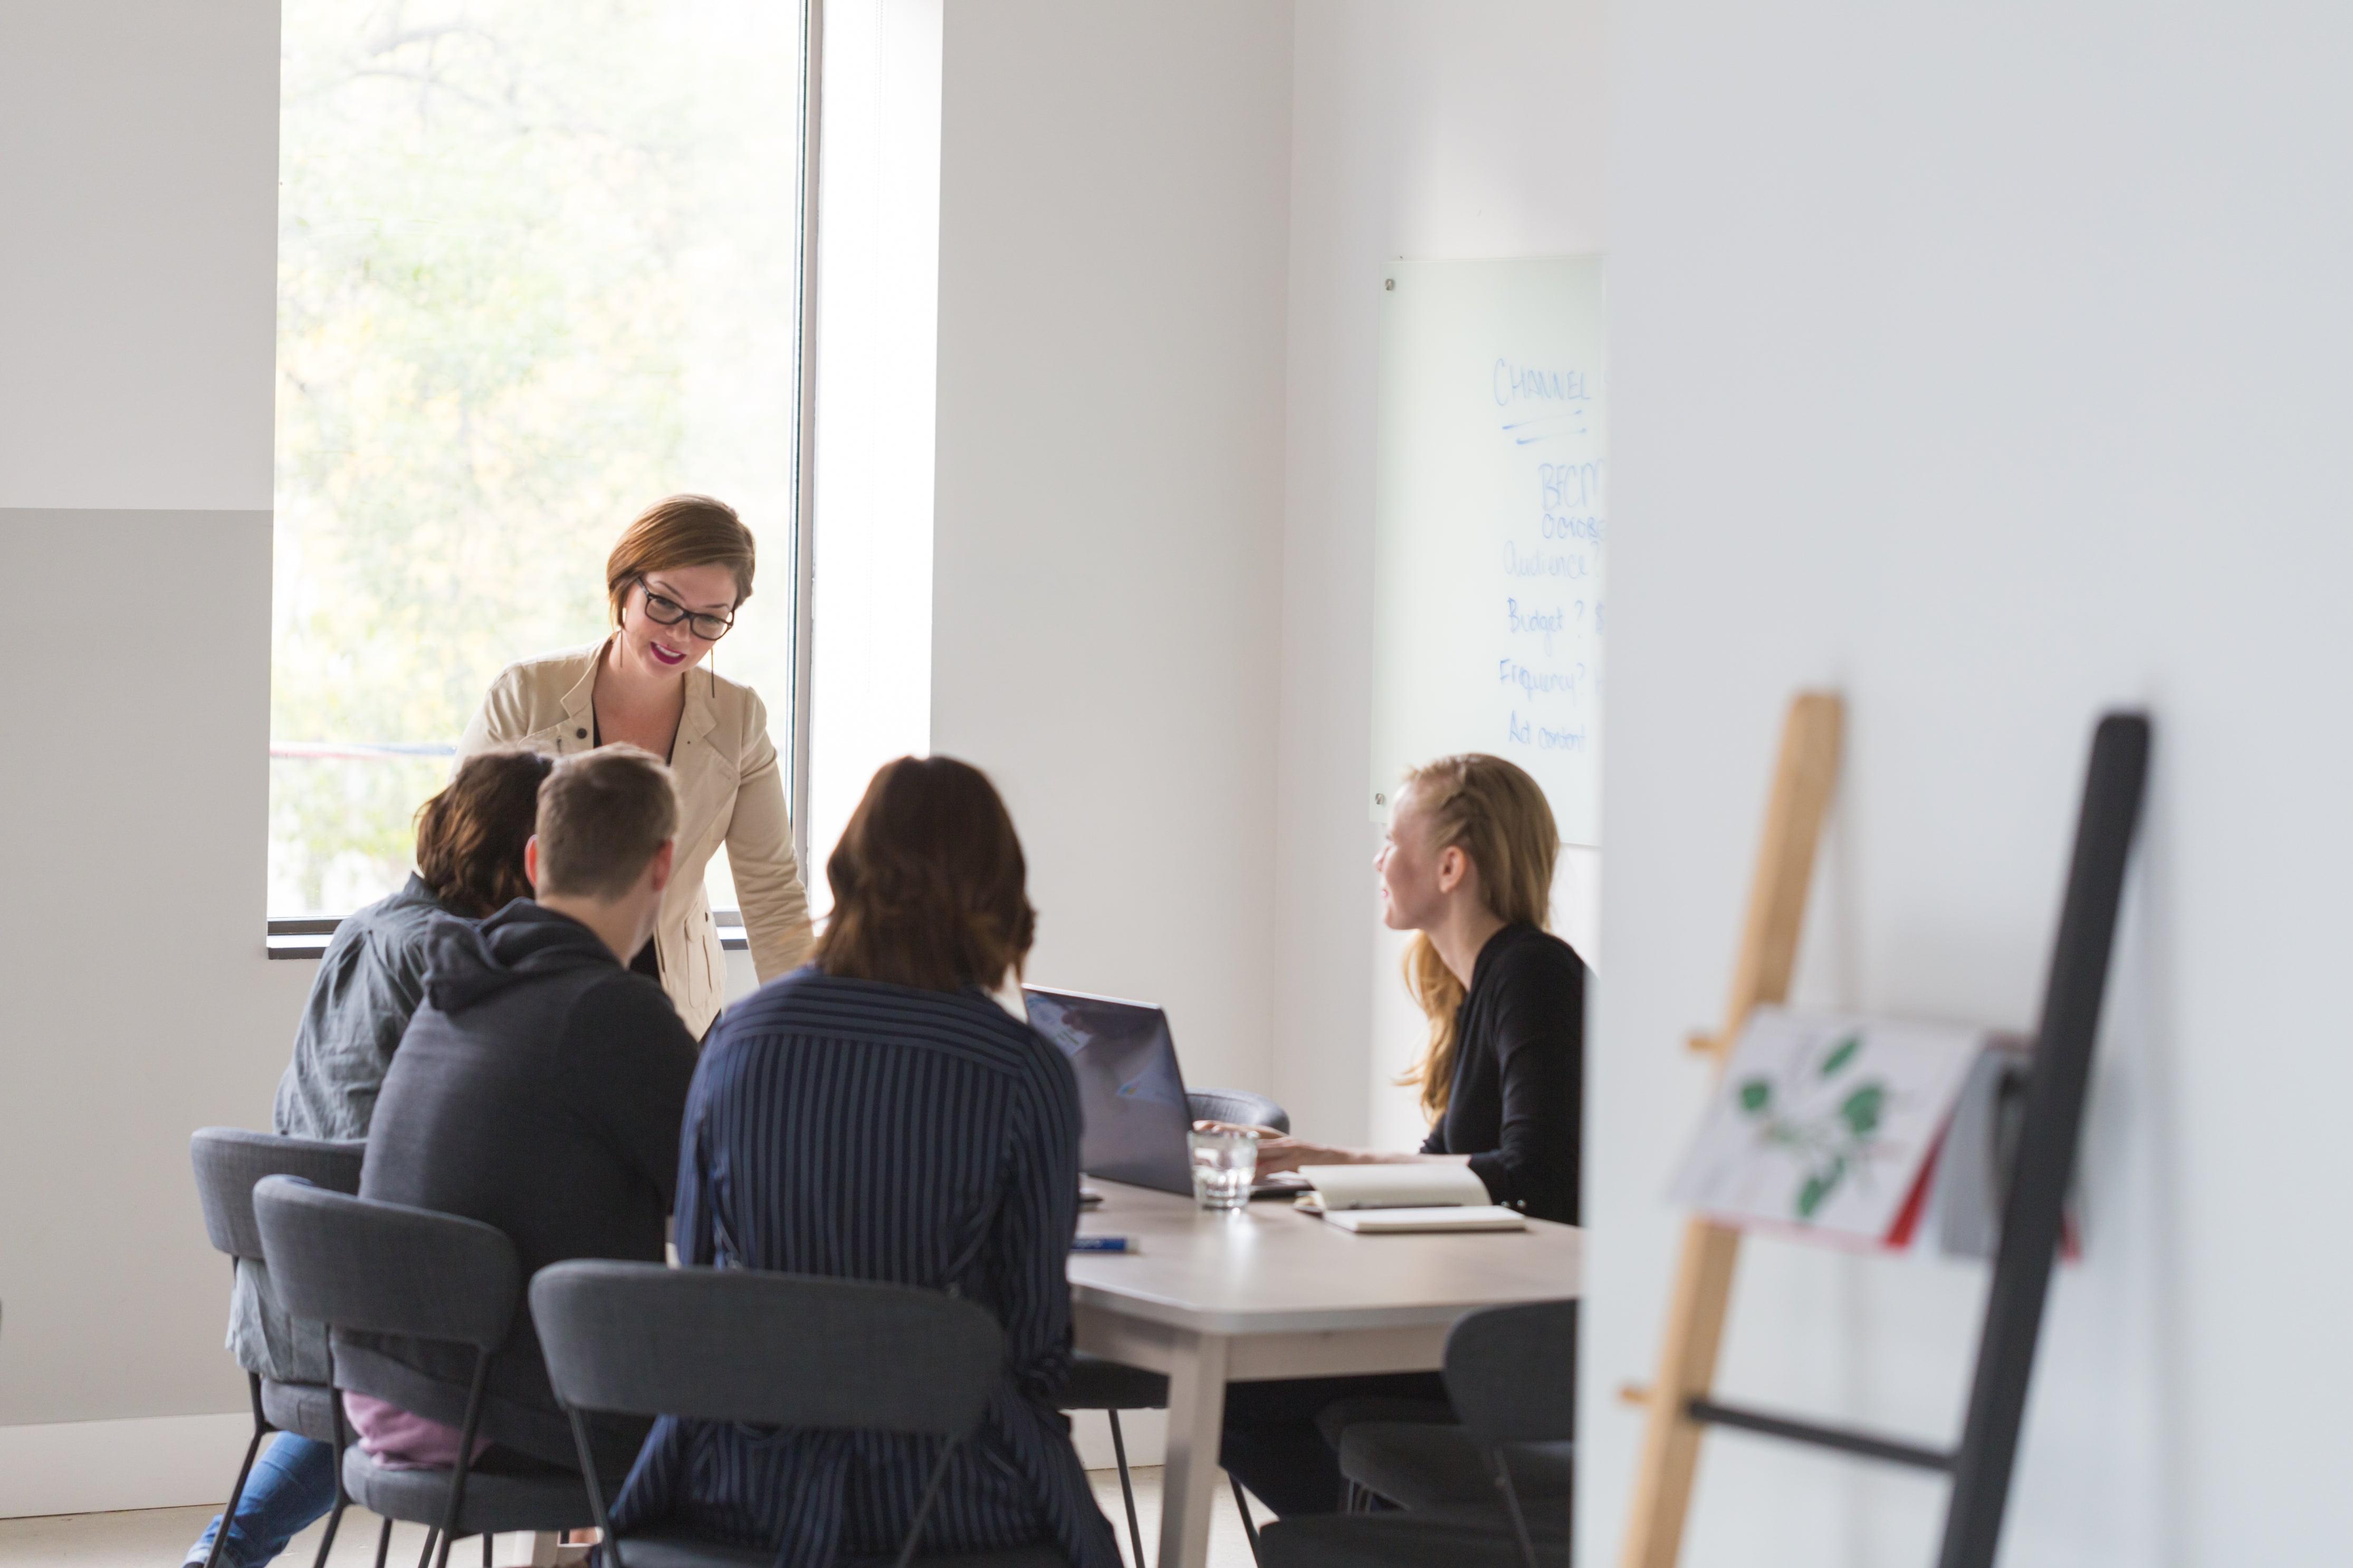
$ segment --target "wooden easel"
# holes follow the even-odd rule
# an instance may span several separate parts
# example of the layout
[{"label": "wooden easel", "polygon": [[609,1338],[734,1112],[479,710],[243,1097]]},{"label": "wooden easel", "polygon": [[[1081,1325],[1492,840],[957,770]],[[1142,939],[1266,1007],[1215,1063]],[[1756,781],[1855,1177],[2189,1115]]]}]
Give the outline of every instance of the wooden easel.
[{"label": "wooden easel", "polygon": [[[1834,784],[1842,738],[1843,706],[1836,694],[1807,691],[1793,699],[1787,717],[1725,1024],[1717,1035],[1690,1042],[1722,1063],[1754,1007],[1785,1001],[1796,955],[1821,826]],[[1627,1568],[1672,1568],[1677,1560],[1704,1427],[1688,1415],[1690,1404],[1708,1393],[1716,1365],[1740,1240],[1738,1231],[1698,1218],[1686,1221],[1658,1372],[1648,1394],[1649,1412],[1622,1564]]]},{"label": "wooden easel", "polygon": [[[2151,736],[2145,716],[2110,713],[2096,729],[2027,1092],[1962,1439],[1953,1450],[1723,1405],[1710,1397],[1738,1250],[1739,1233],[1700,1218],[1687,1222],[1655,1383],[1632,1395],[1649,1410],[1621,1568],[1676,1568],[1704,1427],[1715,1424],[1951,1476],[1953,1486],[1938,1561],[1941,1568],[1991,1568],[2073,1160],[2126,860],[2142,799]],[[1787,721],[1743,941],[1722,1032],[1692,1043],[1723,1062],[1754,1006],[1785,1001],[1820,828],[1837,765],[1843,712],[1835,695],[1805,692],[1793,701]]]}]

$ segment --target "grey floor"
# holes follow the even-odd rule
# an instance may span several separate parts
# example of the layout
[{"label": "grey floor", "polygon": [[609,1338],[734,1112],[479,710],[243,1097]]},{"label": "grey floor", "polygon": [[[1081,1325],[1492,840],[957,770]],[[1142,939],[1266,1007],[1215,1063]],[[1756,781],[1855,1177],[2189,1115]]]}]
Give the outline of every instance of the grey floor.
[{"label": "grey floor", "polygon": [[[215,1510],[192,1508],[0,1521],[0,1564],[67,1568],[175,1568]],[[1229,1492],[1219,1489],[1209,1555],[1210,1568],[1252,1568],[1249,1546]],[[378,1525],[373,1518],[355,1511],[346,1518],[331,1560],[335,1568],[372,1568]],[[1148,1552],[1155,1551],[1161,1471],[1151,1468],[1134,1472]],[[1099,1501],[1127,1552],[1125,1518],[1114,1471],[1091,1472]],[[413,1564],[423,1543],[423,1529],[396,1525],[392,1564]],[[281,1562],[285,1568],[308,1568],[317,1550],[319,1528],[298,1538]],[[472,1568],[480,1562],[477,1543],[468,1542],[451,1555],[452,1568]]]}]

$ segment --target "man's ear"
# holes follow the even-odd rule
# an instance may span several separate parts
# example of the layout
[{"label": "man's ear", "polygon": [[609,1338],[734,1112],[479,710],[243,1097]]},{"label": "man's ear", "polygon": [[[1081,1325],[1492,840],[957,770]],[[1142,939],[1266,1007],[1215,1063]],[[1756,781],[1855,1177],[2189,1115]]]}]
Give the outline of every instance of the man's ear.
[{"label": "man's ear", "polygon": [[674,868],[675,838],[663,842],[649,863],[650,890],[658,894],[665,890],[671,878]]},{"label": "man's ear", "polygon": [[541,878],[538,837],[534,834],[527,839],[523,851],[523,867],[526,879],[533,888],[535,896],[538,892]]}]

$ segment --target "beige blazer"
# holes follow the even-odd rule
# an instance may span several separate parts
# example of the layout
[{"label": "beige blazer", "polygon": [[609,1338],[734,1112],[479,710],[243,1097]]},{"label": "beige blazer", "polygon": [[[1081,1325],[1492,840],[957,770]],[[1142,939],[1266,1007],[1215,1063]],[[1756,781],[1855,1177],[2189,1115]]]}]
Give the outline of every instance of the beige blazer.
[{"label": "beige blazer", "polygon": [[[663,900],[655,936],[664,987],[690,1030],[700,1038],[721,1009],[724,994],[723,952],[703,885],[707,865],[722,843],[725,844],[758,979],[767,983],[804,963],[814,942],[776,750],[769,737],[765,705],[753,689],[697,667],[687,673],[685,703],[670,761],[681,807],[674,873]],[[592,750],[595,730],[591,694],[603,643],[516,662],[496,679],[458,746],[460,759],[503,743],[522,742],[543,753],[567,755]]]}]

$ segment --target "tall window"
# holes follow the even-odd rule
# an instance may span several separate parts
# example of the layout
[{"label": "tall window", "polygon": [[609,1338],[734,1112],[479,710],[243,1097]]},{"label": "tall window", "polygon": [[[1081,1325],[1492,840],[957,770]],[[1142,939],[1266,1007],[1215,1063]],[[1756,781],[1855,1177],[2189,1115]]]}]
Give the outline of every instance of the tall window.
[{"label": "tall window", "polygon": [[[514,658],[597,640],[607,629],[603,561],[620,528],[649,502],[679,490],[712,493],[734,504],[760,540],[758,589],[717,651],[720,670],[762,692],[780,753],[795,758],[796,509],[803,207],[803,15],[793,0],[284,0],[269,882],[272,915],[343,914],[398,887],[412,862],[414,810],[447,779],[456,741],[498,669]],[[723,855],[712,869],[714,905],[735,907]]]}]

